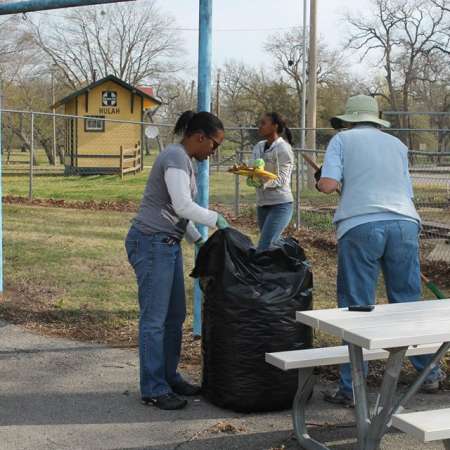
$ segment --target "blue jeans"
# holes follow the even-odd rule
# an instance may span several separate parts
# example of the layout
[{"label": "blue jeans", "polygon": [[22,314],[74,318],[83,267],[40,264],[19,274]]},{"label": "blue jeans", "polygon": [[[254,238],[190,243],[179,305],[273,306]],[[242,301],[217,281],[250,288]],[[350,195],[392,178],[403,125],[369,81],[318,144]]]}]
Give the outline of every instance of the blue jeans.
[{"label": "blue jeans", "polygon": [[277,244],[281,237],[281,235],[285,228],[289,225],[293,212],[293,206],[292,201],[288,203],[285,203],[265,206],[257,207],[257,216],[260,233],[260,238],[257,249],[259,251],[265,250]]},{"label": "blue jeans", "polygon": [[[337,285],[338,307],[346,307],[353,305],[375,304],[377,283],[380,271],[383,272],[389,303],[396,303],[416,301],[420,300],[421,292],[419,249],[418,237],[419,231],[418,224],[405,220],[394,220],[390,221],[379,221],[363,224],[349,230],[338,242],[338,264]],[[352,377],[350,364],[345,364],[340,366],[340,388],[347,396],[352,396]],[[410,357],[410,361],[419,372],[426,366],[431,357],[427,356]],[[438,367],[435,367],[427,378],[432,381],[438,377]]]},{"label": "blue jeans", "polygon": [[186,314],[182,251],[179,242],[170,244],[164,241],[169,237],[164,233],[157,233],[148,235],[141,232],[132,225],[126,238],[125,245],[129,261],[135,272],[138,285],[138,293],[140,312],[139,329],[140,388],[142,397],[155,397],[171,392],[171,386],[181,381],[181,377],[177,372],[181,349],[182,335],[182,327]]}]

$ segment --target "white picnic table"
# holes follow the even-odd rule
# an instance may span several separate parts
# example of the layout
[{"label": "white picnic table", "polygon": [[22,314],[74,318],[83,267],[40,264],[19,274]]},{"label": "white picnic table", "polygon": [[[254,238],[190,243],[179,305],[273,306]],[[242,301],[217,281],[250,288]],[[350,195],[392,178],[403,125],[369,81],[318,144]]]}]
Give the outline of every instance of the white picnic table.
[{"label": "white picnic table", "polygon": [[[345,308],[297,312],[296,319],[303,324],[343,339],[348,345],[350,360],[352,364],[353,385],[355,405],[355,412],[359,446],[361,450],[378,450],[382,438],[390,426],[392,415],[401,411],[418,390],[434,365],[438,363],[450,348],[450,301],[446,300],[425,301],[378,305],[370,312],[352,312]],[[430,355],[430,362],[399,400],[395,395],[400,372],[408,347],[423,344],[442,344],[434,354]],[[370,409],[368,399],[363,364],[363,349],[374,350],[384,349],[389,352],[382,384],[374,407]],[[305,427],[303,406],[308,392],[304,388],[304,395],[299,395],[294,404],[294,424],[297,434],[302,436],[302,445],[309,449],[324,450],[326,446],[309,437]],[[308,380],[303,380],[304,387]]]}]

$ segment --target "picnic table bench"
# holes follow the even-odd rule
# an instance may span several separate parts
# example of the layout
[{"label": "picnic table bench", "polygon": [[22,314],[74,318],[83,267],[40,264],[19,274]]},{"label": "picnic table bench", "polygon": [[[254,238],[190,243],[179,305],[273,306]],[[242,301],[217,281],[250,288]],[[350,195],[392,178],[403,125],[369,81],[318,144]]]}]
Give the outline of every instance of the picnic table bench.
[{"label": "picnic table bench", "polygon": [[[307,401],[310,397],[315,382],[314,367],[351,362],[352,367],[356,422],[358,433],[358,440],[361,450],[378,450],[382,438],[390,426],[395,413],[395,422],[402,431],[411,432],[414,428],[408,421],[408,414],[399,414],[417,391],[432,369],[450,349],[450,302],[444,300],[377,305],[372,312],[351,312],[346,308],[301,312],[297,312],[297,320],[316,329],[327,332],[344,340],[348,345],[333,347],[290,351],[266,354],[266,361],[283,370],[297,369],[299,373],[299,383],[293,406],[293,419],[295,433],[300,444],[307,450],[327,450],[326,446],[309,436],[306,426],[305,414]],[[404,357],[431,354],[429,363],[404,395],[397,401],[395,396],[398,380]],[[387,359],[385,374],[374,408],[370,411],[364,374],[363,361]],[[435,432],[433,436],[447,436],[450,426],[450,420]],[[433,411],[429,414],[440,414]],[[421,434],[416,430],[416,436]]]}]

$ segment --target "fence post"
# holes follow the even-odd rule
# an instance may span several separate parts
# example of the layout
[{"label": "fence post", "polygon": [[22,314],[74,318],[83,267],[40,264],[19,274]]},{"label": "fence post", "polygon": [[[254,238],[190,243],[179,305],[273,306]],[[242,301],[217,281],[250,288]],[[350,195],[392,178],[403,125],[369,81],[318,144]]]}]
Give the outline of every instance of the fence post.
[{"label": "fence post", "polygon": [[134,169],[133,174],[136,175],[141,169],[141,156],[140,158],[141,148],[140,143],[138,140],[138,144],[135,145],[134,162]]},{"label": "fence post", "polygon": [[31,113],[31,137],[30,154],[29,175],[29,199],[31,202],[33,195],[33,173],[34,151],[34,113]]},{"label": "fence post", "polygon": [[[239,175],[235,175],[235,202],[234,209],[236,218],[240,215],[240,177]],[[236,153],[236,164],[240,164],[242,156],[237,148]]]},{"label": "fence post", "polygon": [[305,165],[302,157],[301,162],[301,189],[304,189],[305,187]]},{"label": "fence post", "polygon": [[216,172],[220,172],[220,160],[221,156],[220,145],[216,150],[216,155],[217,161]]},{"label": "fence post", "polygon": [[140,167],[139,166],[139,171],[143,171],[144,169],[144,140],[142,140],[142,144],[139,140],[136,147],[138,148],[140,157],[139,163]]},{"label": "fence post", "polygon": [[298,231],[300,227],[300,167],[301,163],[300,152],[298,149],[295,151],[296,171],[296,176],[295,180],[296,184],[296,193],[295,197],[296,205],[296,230]]},{"label": "fence post", "polygon": [[124,163],[123,158],[124,160],[124,154],[123,147],[121,144],[120,149],[120,172],[121,178],[122,180],[124,176],[123,171]]},{"label": "fence post", "polygon": [[55,77],[54,70],[53,68],[51,73],[52,91],[52,110],[53,114],[52,118],[53,136],[53,165],[56,166],[56,161],[57,153],[56,148],[57,144],[56,139],[56,117],[55,113],[56,113],[55,105],[56,101],[55,96],[55,86],[54,79]]}]

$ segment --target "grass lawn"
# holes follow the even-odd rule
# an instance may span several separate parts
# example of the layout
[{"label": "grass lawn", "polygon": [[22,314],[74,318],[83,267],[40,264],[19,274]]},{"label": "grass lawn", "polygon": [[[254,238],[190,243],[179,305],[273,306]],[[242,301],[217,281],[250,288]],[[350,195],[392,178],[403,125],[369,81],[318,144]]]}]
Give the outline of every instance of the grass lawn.
[{"label": "grass lawn", "polygon": [[[82,210],[15,205],[5,205],[4,216],[5,296],[0,305],[0,318],[4,319],[41,333],[122,346],[136,346],[138,310],[137,305],[137,290],[134,275],[127,261],[123,243],[132,213]],[[311,264],[314,276],[314,309],[335,307],[336,258],[335,249],[327,240],[330,234],[303,229],[297,235]],[[193,265],[193,251],[189,244],[183,242],[186,287],[188,302],[188,314],[181,367],[195,376],[200,375],[200,342],[193,340],[190,330],[192,325],[192,279],[188,277]],[[256,226],[250,218],[232,224],[255,239]],[[316,333],[315,346],[338,345],[338,340],[326,334]],[[323,375],[330,380],[336,380],[336,368],[324,371]],[[381,284],[378,291],[379,302],[385,302],[384,289]],[[374,366],[375,381],[380,374],[381,362]],[[427,291],[425,297],[432,297]]]},{"label": "grass lawn", "polygon": [[[17,296],[24,300],[33,298],[41,312],[49,311],[56,314],[58,320],[76,321],[86,319],[102,322],[106,328],[116,329],[121,326],[131,326],[137,319],[136,288],[134,274],[127,261],[123,241],[133,214],[124,212],[79,210],[63,208],[49,208],[18,205],[4,205],[4,224],[5,282],[9,298]],[[336,257],[334,248],[313,240],[321,233],[304,229],[297,235],[312,265],[314,276],[314,308],[326,308],[335,306]],[[188,276],[193,266],[193,247],[183,241],[189,322],[192,318],[192,279]],[[233,224],[256,241],[257,237],[256,226],[251,218]],[[380,285],[379,296],[385,298],[384,289]]]},{"label": "grass lawn", "polygon": [[[78,210],[63,208],[49,208],[18,205],[5,205],[4,216],[4,236],[6,301],[0,309],[6,317],[18,316],[17,320],[28,321],[28,326],[46,328],[83,339],[83,327],[87,338],[110,342],[134,341],[134,334],[138,312],[136,300],[137,292],[134,275],[127,261],[123,243],[132,213]],[[334,306],[335,256],[332,252],[311,247],[306,249],[312,263],[315,277],[315,305],[320,308]],[[188,299],[188,325],[192,319],[192,279],[188,277],[193,265],[193,251],[189,244],[183,243],[185,266],[186,287]],[[245,230],[255,240],[255,227],[247,224]]]}]

